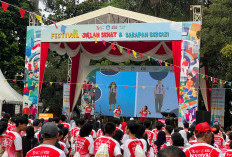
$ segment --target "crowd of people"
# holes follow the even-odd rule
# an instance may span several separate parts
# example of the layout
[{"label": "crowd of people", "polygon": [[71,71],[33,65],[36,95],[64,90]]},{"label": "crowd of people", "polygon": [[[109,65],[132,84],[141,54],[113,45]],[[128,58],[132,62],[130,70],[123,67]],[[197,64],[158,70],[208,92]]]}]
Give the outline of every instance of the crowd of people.
[{"label": "crowd of people", "polygon": [[155,157],[153,156],[162,157],[228,157],[232,156],[232,134],[230,126],[224,130],[224,129],[218,125],[212,127],[206,122],[197,124],[196,126],[184,123],[184,128],[175,128],[169,119],[165,120],[165,125],[159,121],[153,124],[152,121],[147,120],[143,121],[136,121],[132,118],[126,122],[121,122],[120,118],[116,117],[110,117],[108,122],[102,122],[99,120],[75,119],[75,118],[68,123],[65,114],[58,117],[51,118],[45,121],[44,119],[35,119],[31,116],[24,115],[15,117],[10,117],[9,114],[5,114],[0,121],[0,156],[6,157],[64,157],[68,156],[73,157],[89,157],[93,156],[100,157]]}]

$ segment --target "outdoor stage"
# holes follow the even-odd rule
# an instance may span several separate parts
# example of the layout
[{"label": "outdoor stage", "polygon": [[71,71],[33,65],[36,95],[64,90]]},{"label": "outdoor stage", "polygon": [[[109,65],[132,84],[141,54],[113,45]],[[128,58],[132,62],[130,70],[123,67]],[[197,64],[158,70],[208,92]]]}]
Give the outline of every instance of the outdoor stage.
[{"label": "outdoor stage", "polygon": [[[102,58],[106,58],[114,62],[120,63],[129,59],[135,61],[141,61],[154,59],[163,66],[171,66],[174,70],[175,82],[174,87],[170,87],[176,91],[179,110],[178,117],[179,122],[187,121],[191,123],[195,121],[198,97],[198,87],[199,57],[200,41],[197,37],[196,33],[201,29],[201,24],[197,22],[165,22],[163,23],[150,23],[106,24],[72,25],[59,25],[57,29],[55,26],[40,26],[28,27],[27,31],[26,64],[26,73],[27,77],[25,87],[33,87],[30,92],[24,95],[24,103],[35,106],[37,105],[43,79],[48,50],[56,51],[60,55],[69,55],[72,59],[72,63],[70,89],[70,109],[72,110],[76,104],[81,92],[82,85],[88,74],[85,71],[85,67],[89,65],[91,59],[98,60]],[[165,61],[173,57],[173,64]],[[145,86],[141,84],[137,87]]]}]

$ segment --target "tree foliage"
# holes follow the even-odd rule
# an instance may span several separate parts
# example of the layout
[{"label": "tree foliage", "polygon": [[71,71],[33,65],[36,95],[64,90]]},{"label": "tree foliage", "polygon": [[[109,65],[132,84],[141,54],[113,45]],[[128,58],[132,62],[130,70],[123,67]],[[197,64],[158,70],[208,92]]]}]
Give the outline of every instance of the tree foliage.
[{"label": "tree foliage", "polygon": [[[21,20],[19,10],[11,6],[9,6],[7,11],[3,12],[1,6],[0,17],[0,51],[0,68],[2,71],[6,79],[16,79],[22,80],[23,78],[24,69],[25,61],[24,63],[25,54],[26,32],[28,24],[28,15],[27,15],[22,19]],[[11,0],[10,3],[21,8],[29,10],[33,10],[31,3],[26,0]],[[17,82],[17,84],[11,82],[10,80],[11,85],[19,92],[22,93],[22,91],[23,83]]]}]

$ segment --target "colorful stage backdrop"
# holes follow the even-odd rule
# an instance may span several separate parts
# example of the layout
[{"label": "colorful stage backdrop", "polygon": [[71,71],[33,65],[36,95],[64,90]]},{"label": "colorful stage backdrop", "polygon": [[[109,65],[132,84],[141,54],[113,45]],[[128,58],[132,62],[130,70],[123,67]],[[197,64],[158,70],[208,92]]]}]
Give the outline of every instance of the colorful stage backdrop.
[{"label": "colorful stage backdrop", "polygon": [[[96,36],[99,41],[103,40],[108,41],[124,41],[122,42],[131,41],[172,41],[172,48],[173,52],[180,52],[182,53],[173,53],[174,64],[179,67],[175,67],[175,77],[179,99],[179,112],[178,119],[180,127],[185,120],[191,123],[195,123],[198,98],[198,92],[196,89],[198,88],[199,56],[200,40],[197,36],[197,32],[201,30],[201,24],[198,22],[170,22],[166,23],[152,23],[130,24],[88,25],[58,26],[58,30],[53,26],[46,26],[28,27],[27,30],[26,53],[25,64],[25,69],[26,79],[24,89],[24,111],[27,113],[36,115],[39,95],[39,88],[41,87],[46,60],[46,56],[48,51],[49,44],[45,42],[93,42],[96,40],[92,36]],[[90,59],[96,59],[95,55],[89,56],[84,52],[82,60],[86,59],[86,57],[93,57]],[[79,52],[68,50],[68,54],[72,54],[72,57]],[[75,89],[76,90],[82,87],[77,85]],[[91,102],[95,105],[93,98]],[[92,97],[93,92],[88,96]],[[78,80],[84,80],[82,79],[78,78]],[[66,51],[61,54],[67,53]],[[62,50],[65,47],[61,47]],[[179,62],[180,58],[182,62]]]}]

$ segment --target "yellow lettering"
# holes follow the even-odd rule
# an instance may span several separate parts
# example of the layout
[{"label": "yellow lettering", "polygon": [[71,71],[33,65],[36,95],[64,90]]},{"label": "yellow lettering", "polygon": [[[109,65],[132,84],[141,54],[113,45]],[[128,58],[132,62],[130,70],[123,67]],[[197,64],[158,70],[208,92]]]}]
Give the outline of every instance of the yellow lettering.
[{"label": "yellow lettering", "polygon": [[61,38],[60,34],[62,33],[58,33],[58,38]]},{"label": "yellow lettering", "polygon": [[54,33],[51,33],[51,39],[55,38],[54,37]]},{"label": "yellow lettering", "polygon": [[68,33],[68,38],[71,38],[72,37],[72,33]]},{"label": "yellow lettering", "polygon": [[57,39],[57,33],[55,33],[55,39]]}]

